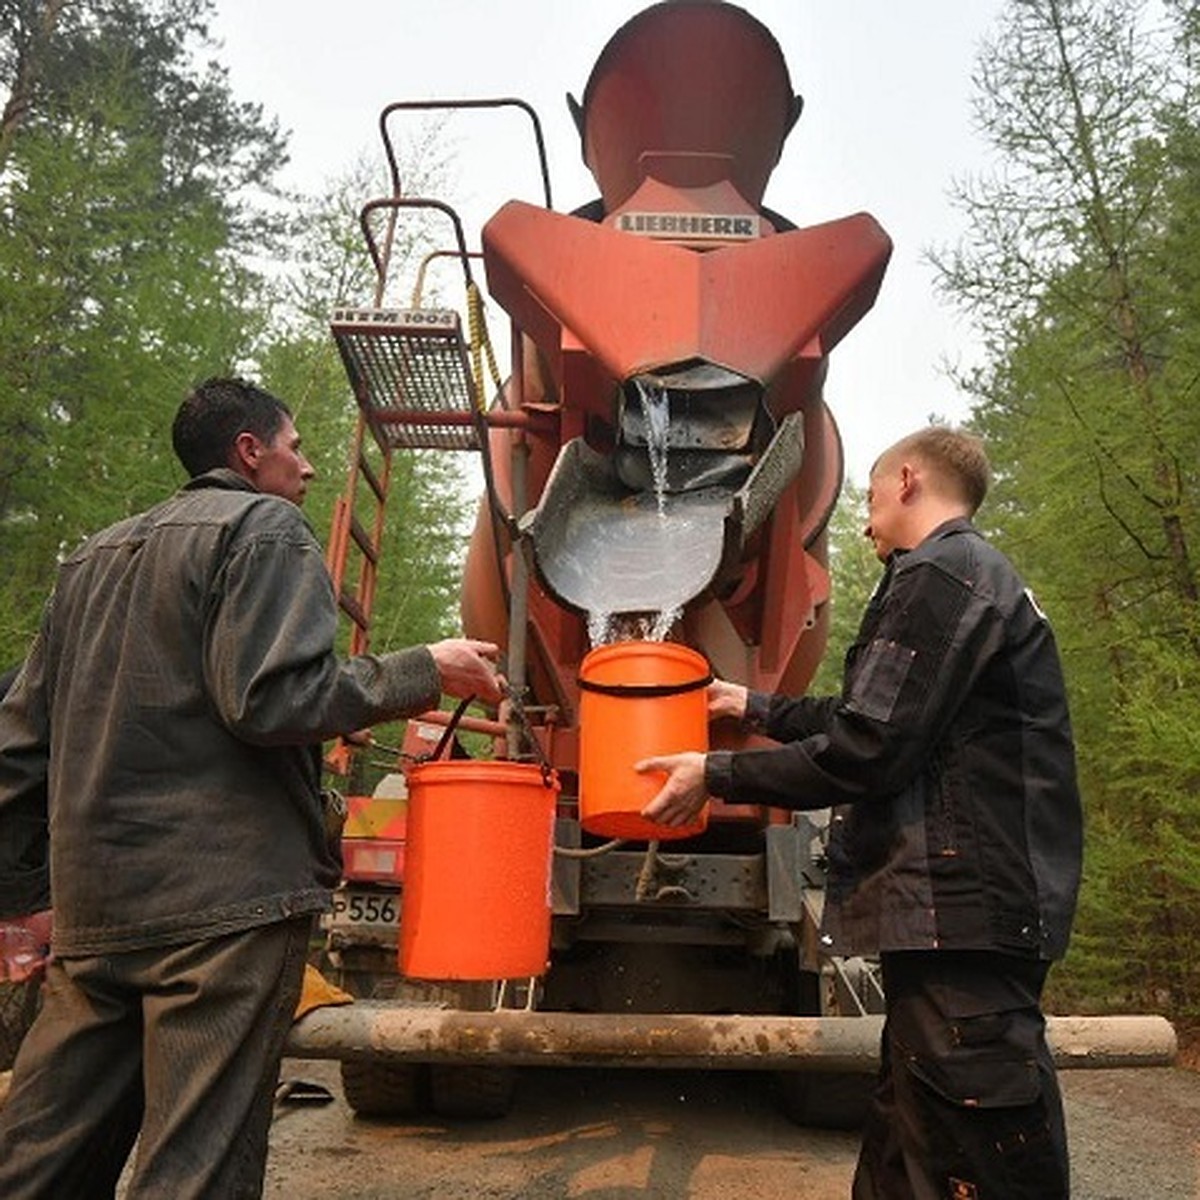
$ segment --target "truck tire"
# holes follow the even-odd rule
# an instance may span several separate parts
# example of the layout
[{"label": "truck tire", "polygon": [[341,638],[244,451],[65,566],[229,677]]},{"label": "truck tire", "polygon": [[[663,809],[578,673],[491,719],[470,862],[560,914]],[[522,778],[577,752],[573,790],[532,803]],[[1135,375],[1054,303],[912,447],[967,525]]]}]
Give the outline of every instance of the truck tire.
[{"label": "truck tire", "polygon": [[341,1066],[341,1078],[343,1093],[347,1103],[356,1115],[363,1117],[411,1117],[419,1114],[424,1108],[427,1069],[425,1064],[355,1061],[342,1061]]},{"label": "truck tire", "polygon": [[864,1125],[876,1079],[869,1074],[812,1070],[776,1071],[776,1092],[780,1109],[794,1124],[805,1127],[843,1131],[859,1131]]},{"label": "truck tire", "polygon": [[515,1068],[452,1064],[434,1064],[431,1068],[432,1109],[440,1116],[463,1119],[490,1119],[506,1116],[511,1109],[515,1087]]},{"label": "truck tire", "polygon": [[0,982],[0,1071],[6,1071],[11,1068],[21,1044],[38,1011],[40,998],[40,978],[23,982]]}]

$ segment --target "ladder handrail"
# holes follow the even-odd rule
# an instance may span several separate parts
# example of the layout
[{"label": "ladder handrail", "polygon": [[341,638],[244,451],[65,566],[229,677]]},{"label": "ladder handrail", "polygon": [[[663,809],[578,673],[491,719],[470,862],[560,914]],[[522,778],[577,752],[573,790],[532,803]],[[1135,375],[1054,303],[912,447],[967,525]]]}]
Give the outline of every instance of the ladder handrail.
[{"label": "ladder handrail", "polygon": [[398,164],[387,126],[388,117],[396,111],[429,111],[515,107],[528,114],[533,127],[544,194],[544,207],[552,209],[551,187],[545,145],[540,120],[535,110],[525,101],[515,97],[498,97],[454,100],[428,100],[398,101],[390,103],[382,110],[379,119],[379,126],[387,157],[394,196],[399,198],[402,194]]},{"label": "ladder handrail", "polygon": [[[382,304],[386,285],[395,215],[400,209],[427,209],[441,212],[452,220],[459,257],[463,267],[465,283],[469,289],[473,282],[470,266],[471,253],[467,247],[462,223],[456,211],[443,201],[429,198],[401,198],[392,196],[376,198],[367,202],[360,211],[359,221],[377,276],[375,304]],[[381,253],[370,223],[371,214],[381,209],[390,209],[394,215],[389,222],[385,249]]]},{"label": "ladder handrail", "polygon": [[[545,207],[552,209],[551,187],[544,139],[540,121],[535,110],[526,101],[513,97],[454,100],[420,100],[391,102],[380,112],[379,128],[385,151],[392,188],[392,198],[401,199],[403,194],[396,153],[388,129],[388,116],[399,111],[449,111],[465,109],[491,109],[505,107],[515,107],[527,114],[532,122],[540,169]],[[384,262],[389,262],[399,213],[394,209],[389,218],[385,237]]]},{"label": "ladder handrail", "polygon": [[[433,261],[439,258],[460,258],[459,251],[444,249],[435,249],[426,254],[419,264],[412,295],[412,305],[414,309],[422,307],[422,300],[427,272]],[[481,251],[469,251],[467,255],[469,259],[483,260],[483,255]]]}]

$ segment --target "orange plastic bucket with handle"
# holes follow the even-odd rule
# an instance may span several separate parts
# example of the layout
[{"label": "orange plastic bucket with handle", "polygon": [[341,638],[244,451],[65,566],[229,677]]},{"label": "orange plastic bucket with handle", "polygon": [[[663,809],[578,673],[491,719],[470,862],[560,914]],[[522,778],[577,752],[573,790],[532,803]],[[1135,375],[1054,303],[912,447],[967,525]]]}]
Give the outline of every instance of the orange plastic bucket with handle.
[{"label": "orange plastic bucket with handle", "polygon": [[707,686],[712,678],[706,658],[690,647],[668,642],[627,641],[596,647],[584,657],[580,669],[579,807],[581,823],[586,831],[601,836],[634,840],[669,840],[694,836],[707,828],[707,804],[688,826],[670,827],[645,820],[639,813],[660,789],[666,777],[663,772],[636,773],[634,764],[644,758],[690,750],[708,750]]},{"label": "orange plastic bucket with handle", "polygon": [[546,971],[550,942],[550,878],[558,781],[552,772],[545,774],[538,765],[503,761],[439,760],[418,764],[408,771],[409,798],[405,876],[401,906],[399,962],[402,974],[418,979],[469,980],[529,977]]}]

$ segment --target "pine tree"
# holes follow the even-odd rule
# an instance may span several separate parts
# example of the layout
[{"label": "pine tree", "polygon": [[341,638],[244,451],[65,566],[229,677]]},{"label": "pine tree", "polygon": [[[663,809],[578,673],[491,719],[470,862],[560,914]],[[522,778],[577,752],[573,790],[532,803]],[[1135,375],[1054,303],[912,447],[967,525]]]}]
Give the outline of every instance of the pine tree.
[{"label": "pine tree", "polygon": [[169,420],[188,386],[208,375],[233,371],[246,360],[266,314],[262,281],[245,265],[244,250],[262,247],[282,230],[260,198],[284,160],[284,138],[257,106],[235,101],[222,68],[196,59],[208,46],[204,20],[210,0],[158,3],[135,0],[0,0],[0,77],[8,88],[0,134],[0,368],[0,613],[0,660],[11,661],[24,652],[57,558],[89,532],[168,493],[183,477],[169,446]]},{"label": "pine tree", "polygon": [[997,474],[993,517],[1002,541],[1034,586],[1057,628],[1068,675],[1088,817],[1088,868],[1076,941],[1062,985],[1086,1003],[1152,1004],[1187,1013],[1200,1005],[1200,971],[1179,953],[1200,931],[1195,846],[1200,836],[1200,762],[1184,731],[1200,723],[1200,577],[1200,423],[1197,419],[1200,248],[1194,220],[1198,184],[1194,98],[1194,6],[1178,5],[1168,29],[1150,27],[1147,7],[1133,0],[1012,0],[995,38],[982,50],[977,77],[977,121],[999,155],[996,174],[957,189],[971,226],[966,245],[938,257],[943,287],[974,316],[986,339],[989,363],[966,382],[976,397],[974,423],[987,439]]}]

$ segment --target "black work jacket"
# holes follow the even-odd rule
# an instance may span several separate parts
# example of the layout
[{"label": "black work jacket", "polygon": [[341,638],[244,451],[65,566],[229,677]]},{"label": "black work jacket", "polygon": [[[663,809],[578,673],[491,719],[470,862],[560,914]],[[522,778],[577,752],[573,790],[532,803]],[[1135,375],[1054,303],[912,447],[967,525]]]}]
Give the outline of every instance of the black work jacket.
[{"label": "black work jacket", "polygon": [[94,954],[199,940],[321,909],[339,875],[337,856],[328,843],[320,790],[320,740],[429,707],[439,698],[439,675],[427,648],[339,661],[334,652],[337,609],[321,549],[299,509],[285,499],[260,493],[233,471],[217,470],[193,480],[167,502],[95,535],[64,562],[25,668],[0,707],[0,915],[17,915],[38,898],[37,848],[48,814],[55,951],[61,956]]},{"label": "black work jacket", "polygon": [[1008,560],[982,538],[966,519],[945,522],[912,551],[893,555],[847,656],[842,694],[822,699],[752,696],[747,715],[760,714],[763,731],[783,744],[777,748],[709,754],[706,766],[707,787],[716,796],[800,810],[833,807],[823,939],[829,953],[845,954],[914,949],[985,949],[1044,958],[1060,957],[1066,948],[1081,872],[1082,820],[1066,695],[1056,645],[1048,622]]}]

